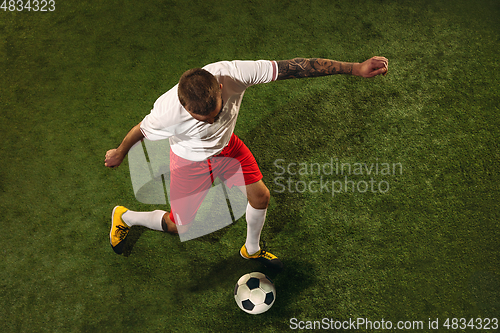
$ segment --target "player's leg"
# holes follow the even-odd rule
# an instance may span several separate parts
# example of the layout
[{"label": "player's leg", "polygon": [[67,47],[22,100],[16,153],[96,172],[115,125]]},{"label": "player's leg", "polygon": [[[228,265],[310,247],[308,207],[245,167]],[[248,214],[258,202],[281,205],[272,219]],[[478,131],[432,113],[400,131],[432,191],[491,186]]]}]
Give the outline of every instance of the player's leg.
[{"label": "player's leg", "polygon": [[147,212],[142,212],[132,211],[122,206],[115,207],[112,214],[112,222],[110,234],[110,242],[113,249],[116,253],[121,254],[124,248],[126,238],[131,226],[142,226],[154,230],[168,232],[174,234],[186,232],[194,218],[198,209],[211,186],[212,180],[207,162],[194,162],[182,159],[171,152],[170,157],[170,202],[172,210],[170,213],[163,210],[158,210]]},{"label": "player's leg", "polygon": [[245,186],[245,190],[247,195],[248,201],[246,213],[247,229],[247,234],[246,241],[240,251],[241,256],[246,259],[251,259],[256,260],[271,268],[279,270],[283,269],[283,264],[275,255],[260,248],[260,240],[261,232],[263,228],[270,198],[270,192],[261,179],[259,181]]},{"label": "player's leg", "polygon": [[[262,180],[262,175],[255,159],[253,155],[245,144],[233,134],[233,136],[227,148],[224,152],[224,156],[234,159],[241,168],[239,172],[234,172],[234,176],[231,176],[230,179],[225,176],[227,180],[226,185],[230,187],[234,185],[238,186],[247,196],[248,202],[246,211],[247,231],[247,235],[246,240],[240,251],[241,256],[246,259],[256,260],[269,267],[277,269],[281,269],[283,266],[280,260],[274,255],[260,248],[260,237],[264,224],[270,197],[270,192]],[[230,174],[233,175],[234,168],[229,167]],[[243,173],[243,177],[238,177],[239,173]]]},{"label": "player's leg", "polygon": [[169,223],[165,221],[165,215],[168,219],[168,212],[161,210],[157,210],[150,212],[138,212],[132,211],[122,206],[117,206],[112,210],[110,237],[110,243],[114,251],[118,254],[124,253],[123,252],[125,245],[126,238],[132,226],[143,226],[153,230],[164,231],[176,233],[176,229],[173,229]]},{"label": "player's leg", "polygon": [[148,228],[152,230],[160,231],[164,231],[162,223],[164,215],[169,215],[166,211],[162,210],[158,210],[146,212],[140,212],[128,210],[122,214],[122,221],[130,227],[135,226],[142,226]]},{"label": "player's leg", "polygon": [[174,234],[178,233],[177,227],[170,217],[170,213],[163,210],[157,210],[149,212],[139,212],[128,210],[122,214],[122,218],[123,222],[129,227],[136,226],[142,226],[153,230],[166,232]]},{"label": "player's leg", "polygon": [[184,225],[177,225],[173,220],[173,216],[171,212],[167,212],[163,210],[157,210],[149,212],[141,212],[126,210],[123,214],[121,218],[124,223],[129,227],[136,226],[142,226],[153,230],[167,232],[172,234],[176,234],[185,232],[190,226]]},{"label": "player's leg", "polygon": [[248,202],[246,211],[247,229],[247,235],[245,245],[248,253],[253,254],[259,251],[260,247],[259,245],[261,232],[264,224],[271,193],[261,179],[257,182],[245,186]]},{"label": "player's leg", "polygon": [[122,206],[118,206],[113,209],[112,216],[112,224],[110,234],[110,242],[113,249],[117,254],[123,253],[126,237],[132,226],[142,226],[153,230],[166,232],[173,234],[183,233],[187,231],[190,225],[177,225],[173,222],[171,213],[162,210],[158,210],[147,212],[142,212],[132,211]]},{"label": "player's leg", "polygon": [[260,249],[259,243],[260,239],[260,235],[263,227],[270,198],[270,192],[262,180],[262,175],[253,156],[246,146],[241,143],[239,146],[239,151],[232,157],[217,157],[212,159],[212,164],[214,167],[214,175],[223,178],[225,185],[229,187],[237,186],[246,197],[248,201],[246,209],[247,235],[245,245],[246,251],[251,254],[257,253]]}]

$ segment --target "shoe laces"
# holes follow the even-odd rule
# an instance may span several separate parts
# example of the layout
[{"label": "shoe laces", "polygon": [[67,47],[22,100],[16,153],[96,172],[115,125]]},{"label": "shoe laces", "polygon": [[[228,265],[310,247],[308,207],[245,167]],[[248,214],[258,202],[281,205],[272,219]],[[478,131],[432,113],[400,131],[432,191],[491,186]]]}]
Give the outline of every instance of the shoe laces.
[{"label": "shoe laces", "polygon": [[121,226],[123,225],[118,225],[117,227],[118,231],[117,229],[118,236],[121,242],[125,237],[126,237],[130,228],[129,227]]},{"label": "shoe laces", "polygon": [[265,257],[267,259],[271,260],[273,257],[270,253],[266,251],[267,247],[266,241],[262,240],[262,246],[259,255],[259,257]]},{"label": "shoe laces", "polygon": [[270,260],[271,258],[272,260],[272,256],[265,250],[261,249],[261,251],[259,255],[259,257],[263,257]]}]

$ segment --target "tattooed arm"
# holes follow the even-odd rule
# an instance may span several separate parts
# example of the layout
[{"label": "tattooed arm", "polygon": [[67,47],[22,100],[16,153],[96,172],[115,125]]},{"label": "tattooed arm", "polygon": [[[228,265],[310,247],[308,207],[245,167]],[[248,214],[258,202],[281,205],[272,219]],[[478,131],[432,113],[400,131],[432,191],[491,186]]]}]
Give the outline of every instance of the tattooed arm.
[{"label": "tattooed arm", "polygon": [[282,80],[294,78],[316,77],[337,74],[350,74],[365,77],[373,77],[380,74],[386,74],[388,69],[388,60],[383,57],[373,57],[362,63],[354,63],[342,62],[326,59],[313,58],[311,59],[297,58],[289,60],[278,61],[278,80]]}]

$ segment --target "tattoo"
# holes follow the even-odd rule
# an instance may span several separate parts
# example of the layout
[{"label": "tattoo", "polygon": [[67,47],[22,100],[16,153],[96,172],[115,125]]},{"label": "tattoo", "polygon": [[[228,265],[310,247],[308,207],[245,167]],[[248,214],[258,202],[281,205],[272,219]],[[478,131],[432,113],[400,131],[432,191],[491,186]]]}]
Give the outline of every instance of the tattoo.
[{"label": "tattoo", "polygon": [[278,80],[282,80],[294,78],[316,77],[337,74],[352,74],[353,68],[353,63],[340,62],[326,59],[312,58],[313,59],[296,58],[295,59],[289,60],[278,61]]}]

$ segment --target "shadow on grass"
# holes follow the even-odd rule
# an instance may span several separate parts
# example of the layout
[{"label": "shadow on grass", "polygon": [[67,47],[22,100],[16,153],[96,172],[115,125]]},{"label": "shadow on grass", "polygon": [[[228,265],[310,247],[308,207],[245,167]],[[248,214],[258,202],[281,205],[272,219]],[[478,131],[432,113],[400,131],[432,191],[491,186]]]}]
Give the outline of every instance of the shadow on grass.
[{"label": "shadow on grass", "polygon": [[[257,262],[243,259],[237,253],[231,256],[211,265],[205,269],[200,270],[199,266],[193,270],[191,276],[195,276],[187,286],[179,286],[178,292],[184,297],[184,291],[197,294],[205,292],[229,285],[236,284],[239,278],[245,274],[252,272],[260,272],[266,274],[274,283],[278,294],[281,312],[291,313],[294,309],[287,307],[287,304],[294,304],[294,299],[301,297],[301,293],[312,285],[316,283],[314,266],[305,260],[299,260],[296,258],[289,260],[283,257],[284,269],[280,271],[270,269]],[[205,272],[200,275],[200,271]]]},{"label": "shadow on grass", "polygon": [[129,257],[131,254],[135,245],[139,239],[145,231],[149,230],[148,228],[140,226],[131,227],[126,239],[126,242],[122,256]]}]

